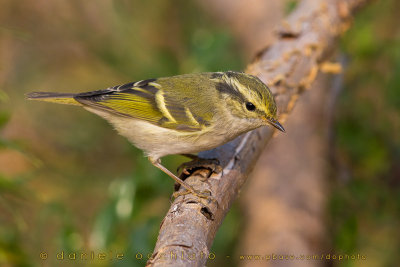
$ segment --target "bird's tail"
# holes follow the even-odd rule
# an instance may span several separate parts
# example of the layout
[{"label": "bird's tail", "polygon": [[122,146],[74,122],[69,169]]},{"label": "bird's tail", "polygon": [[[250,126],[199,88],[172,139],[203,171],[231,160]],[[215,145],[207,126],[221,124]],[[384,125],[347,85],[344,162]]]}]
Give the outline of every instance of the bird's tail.
[{"label": "bird's tail", "polygon": [[81,106],[81,104],[74,99],[75,94],[65,93],[44,92],[31,92],[26,95],[27,99],[32,100],[37,100],[50,102],[62,104],[75,105]]}]

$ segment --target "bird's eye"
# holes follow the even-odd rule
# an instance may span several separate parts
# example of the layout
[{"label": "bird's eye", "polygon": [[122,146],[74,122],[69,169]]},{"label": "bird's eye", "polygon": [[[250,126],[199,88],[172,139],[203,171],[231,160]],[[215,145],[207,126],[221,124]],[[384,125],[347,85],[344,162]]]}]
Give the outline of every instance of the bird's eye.
[{"label": "bird's eye", "polygon": [[254,111],[256,108],[254,104],[250,102],[247,102],[246,105],[246,109],[250,111]]}]

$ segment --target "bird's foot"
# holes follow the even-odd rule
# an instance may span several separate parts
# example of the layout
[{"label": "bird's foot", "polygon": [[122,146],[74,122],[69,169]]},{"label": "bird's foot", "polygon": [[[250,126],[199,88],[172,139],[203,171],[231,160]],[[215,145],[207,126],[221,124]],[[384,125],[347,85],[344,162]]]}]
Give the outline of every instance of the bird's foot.
[{"label": "bird's foot", "polygon": [[[213,173],[217,174],[222,172],[222,168],[218,159],[208,159],[200,158],[194,155],[183,155],[192,159],[192,161],[183,163],[179,166],[177,170],[179,178],[183,181],[197,171],[200,173],[198,174],[204,178],[199,181],[199,184],[203,179],[205,180],[209,178]],[[216,204],[218,207],[218,202],[212,195],[211,191],[207,190],[199,191],[189,187],[193,190],[189,190],[186,186],[185,188],[188,190],[182,191],[178,191],[180,187],[180,183],[176,183],[175,188],[176,192],[172,195],[175,199],[181,196],[189,196],[191,195],[196,196],[203,205],[208,205],[212,203]],[[204,171],[199,171],[201,170],[206,170]]]},{"label": "bird's foot", "polygon": [[210,170],[209,176],[207,178],[211,176],[214,173],[218,174],[222,172],[222,168],[218,159],[206,159],[197,157],[193,157],[191,162],[186,162],[180,165],[177,170],[179,178],[183,180],[184,180],[192,174],[197,170],[202,169],[206,169]]},{"label": "bird's foot", "polygon": [[[177,191],[173,193],[173,196],[175,199],[179,197],[186,196],[194,195],[195,196],[199,199],[199,203],[203,204],[203,206],[206,206],[210,204],[214,204],[218,206],[218,201],[212,196],[211,191],[208,190],[200,191],[195,190],[191,191],[186,190],[184,191]],[[203,201],[206,201],[204,204]]]}]

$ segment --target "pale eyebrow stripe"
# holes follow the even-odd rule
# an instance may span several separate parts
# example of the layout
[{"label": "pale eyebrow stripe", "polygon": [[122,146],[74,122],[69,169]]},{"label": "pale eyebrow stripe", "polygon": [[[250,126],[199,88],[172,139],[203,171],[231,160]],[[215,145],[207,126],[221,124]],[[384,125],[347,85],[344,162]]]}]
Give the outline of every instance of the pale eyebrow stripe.
[{"label": "pale eyebrow stripe", "polygon": [[243,96],[246,94],[243,92],[248,90],[248,88],[243,85],[235,78],[231,78],[230,80],[230,84],[231,83],[233,88],[237,89],[238,92]]},{"label": "pale eyebrow stripe", "polygon": [[165,102],[164,97],[161,90],[156,93],[155,98],[157,106],[157,107],[166,118],[172,122],[176,122],[175,118],[173,117],[167,108]]},{"label": "pale eyebrow stripe", "polygon": [[142,92],[148,94],[149,94],[152,93],[147,90],[140,87],[133,87],[132,90],[134,90]]},{"label": "pale eyebrow stripe", "polygon": [[218,91],[223,94],[228,94],[237,99],[241,101],[245,101],[245,97],[243,95],[240,91],[232,87],[235,86],[231,83],[227,83],[226,81],[221,81],[223,82],[216,83],[215,87],[217,91]]}]

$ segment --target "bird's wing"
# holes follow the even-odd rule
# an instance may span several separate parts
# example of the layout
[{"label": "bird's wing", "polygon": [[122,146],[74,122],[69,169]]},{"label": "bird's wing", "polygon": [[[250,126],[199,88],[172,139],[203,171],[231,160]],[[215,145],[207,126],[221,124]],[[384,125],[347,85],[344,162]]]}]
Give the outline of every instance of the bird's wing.
[{"label": "bird's wing", "polygon": [[128,117],[145,121],[161,127],[182,131],[189,132],[199,131],[205,126],[205,122],[191,110],[172,98],[165,95],[166,90],[161,90],[162,86],[158,84],[156,79],[150,79],[141,81],[129,83],[124,85],[112,87],[104,90],[94,91],[75,95],[74,99],[80,103],[87,106],[121,116]]}]

